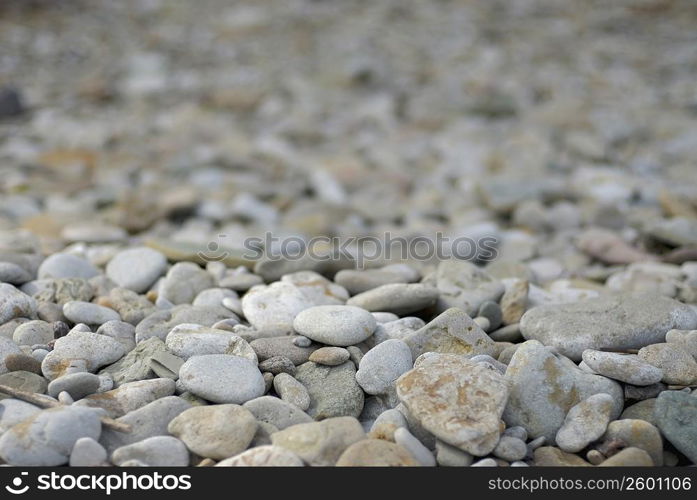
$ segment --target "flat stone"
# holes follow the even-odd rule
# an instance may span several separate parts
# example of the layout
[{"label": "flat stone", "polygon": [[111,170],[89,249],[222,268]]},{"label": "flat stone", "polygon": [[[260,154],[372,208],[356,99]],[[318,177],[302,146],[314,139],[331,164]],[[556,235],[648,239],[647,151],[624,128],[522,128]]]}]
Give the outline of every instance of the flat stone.
[{"label": "flat stone", "polygon": [[179,380],[188,391],[207,400],[217,403],[224,403],[241,404],[264,394],[265,388],[264,379],[254,363],[245,358],[222,354],[195,356],[186,361],[180,369]]},{"label": "flat stone", "polygon": [[[31,372],[21,371],[14,371],[0,375],[0,384],[19,390],[26,392],[42,394],[46,393],[48,382],[41,376]],[[0,392],[0,397],[5,395]]]},{"label": "flat stone", "polygon": [[321,365],[332,366],[336,366],[344,363],[350,358],[350,354],[346,349],[339,347],[322,347],[313,352],[308,360]]},{"label": "flat stone", "polygon": [[589,444],[600,438],[605,432],[610,421],[610,417],[614,409],[615,402],[611,396],[600,392],[589,397],[572,407],[567,414],[562,425],[556,435],[556,442],[561,450],[572,453],[579,452]]},{"label": "flat stone", "polygon": [[79,438],[88,437],[96,440],[100,437],[101,425],[99,414],[92,409],[73,407],[58,407],[40,411],[12,427],[0,437],[0,457],[8,464],[16,466],[56,466],[66,464],[75,443]]},{"label": "flat stone", "polygon": [[302,311],[315,305],[302,291],[292,284],[287,282],[276,282],[269,285],[259,285],[252,288],[242,297],[242,307],[244,315],[251,325],[268,337],[286,335],[292,331],[294,319]]},{"label": "flat stone", "polygon": [[626,383],[639,386],[646,386],[658,383],[663,377],[663,373],[661,369],[643,361],[637,355],[626,355],[615,353],[590,350],[583,351],[582,356],[583,361],[595,372],[601,375]]},{"label": "flat stone", "polygon": [[161,253],[148,247],[138,247],[124,250],[116,254],[109,262],[106,267],[106,275],[120,287],[126,288],[138,293],[142,293],[146,291],[154,284],[157,279],[165,273],[167,265],[167,258]]},{"label": "flat stone", "polygon": [[435,284],[439,292],[437,310],[441,312],[453,307],[462,308],[469,316],[475,316],[482,304],[488,301],[498,302],[505,290],[502,282],[492,277],[489,273],[469,262],[463,260],[449,259],[440,262],[434,277]]},{"label": "flat stone", "polygon": [[272,396],[261,396],[261,397],[248,401],[242,406],[249,410],[258,421],[268,423],[281,430],[296,424],[311,422],[314,420],[300,408],[292,404]]},{"label": "flat stone", "polygon": [[572,407],[594,394],[601,393],[608,393],[615,402],[610,419],[615,419],[622,410],[624,398],[622,388],[617,382],[598,375],[589,374],[579,369],[572,361],[562,356],[556,356],[547,348],[537,341],[526,341],[518,347],[509,364],[505,376],[509,385],[510,397],[503,417],[508,427],[523,426],[532,438],[545,436],[548,443],[552,443],[568,412]]},{"label": "flat stone", "polygon": [[658,396],[655,405],[654,416],[656,425],[667,440],[694,463],[697,463],[697,398],[687,393],[678,391],[665,391]]},{"label": "flat stone", "polygon": [[18,326],[15,330],[12,339],[18,345],[26,345],[47,344],[53,340],[54,338],[53,326],[47,322],[39,320],[35,320],[33,321],[29,321]]},{"label": "flat stone", "polygon": [[605,297],[585,300],[574,303],[539,306],[529,310],[523,316],[520,323],[521,332],[525,339],[539,341],[546,345],[555,347],[561,353],[575,361],[580,361],[583,350],[588,349],[602,350],[607,348],[617,350],[636,349],[663,341],[667,332],[672,329],[690,329],[697,328],[697,314],[688,306],[669,298],[660,295],[647,293],[623,293]]},{"label": "flat stone", "polygon": [[38,268],[38,279],[63,278],[80,278],[89,279],[99,274],[99,271],[88,261],[80,257],[74,255],[63,253],[56,253],[46,258]]},{"label": "flat stone", "polygon": [[508,396],[508,390],[503,377],[499,373],[480,364],[474,364],[459,356],[446,354],[432,354],[422,358],[415,364],[415,368],[400,377],[396,383],[398,397],[406,406],[411,414],[427,430],[443,441],[474,455],[483,456],[491,452],[497,444],[501,430],[500,421]]},{"label": "flat stone", "polygon": [[639,448],[631,447],[624,449],[601,463],[599,467],[650,467],[655,465],[650,456],[646,451]]},{"label": "flat stone", "polygon": [[356,375],[356,381],[367,394],[384,394],[394,388],[395,381],[403,374],[412,369],[413,365],[411,350],[405,342],[397,339],[391,339],[379,344],[364,355],[361,360]]},{"label": "flat stone", "polygon": [[137,460],[150,467],[184,467],[189,465],[189,452],[185,444],[180,440],[171,436],[156,436],[131,444],[117,448],[112,454],[111,461],[114,465],[121,466],[130,461]]},{"label": "flat stone", "polygon": [[356,306],[369,311],[378,311],[391,312],[400,316],[419,311],[434,304],[438,297],[438,290],[432,286],[419,283],[409,284],[398,283],[383,285],[354,296],[347,301],[347,305]]},{"label": "flat stone", "polygon": [[293,329],[298,333],[315,341],[332,346],[347,346],[359,343],[371,336],[375,330],[377,323],[371,314],[367,311],[358,307],[348,306],[330,306],[326,305],[308,308],[298,314],[293,322]]},{"label": "flat stone", "polygon": [[191,408],[191,404],[179,397],[173,396],[168,396],[152,402],[117,419],[118,422],[130,425],[132,429],[130,433],[125,433],[107,428],[103,429],[102,434],[99,440],[109,453],[113,452],[116,448],[141,441],[147,438],[155,436],[168,435],[167,427],[171,420],[186,409]]},{"label": "flat stone", "polygon": [[181,304],[191,304],[197,294],[204,290],[214,286],[214,279],[210,274],[192,262],[178,262],[171,267],[167,273],[159,288],[159,295],[176,305]]},{"label": "flat stone", "polygon": [[175,383],[172,379],[161,378],[124,383],[117,388],[112,390],[87,396],[74,403],[73,405],[104,409],[109,417],[116,418],[123,416],[158,399],[173,395],[175,391]]},{"label": "flat stone", "polygon": [[179,372],[184,362],[184,360],[164,350],[155,353],[150,357],[149,362],[150,368],[155,375],[162,378],[169,378],[176,381],[179,377]]},{"label": "flat stone", "polygon": [[185,360],[195,356],[213,354],[226,354],[238,356],[247,359],[257,365],[257,355],[247,342],[237,335],[224,331],[192,324],[182,324],[173,328],[166,338],[167,349],[173,354]]},{"label": "flat stone", "polygon": [[280,356],[286,357],[296,366],[300,365],[308,361],[310,354],[320,346],[315,345],[304,347],[297,346],[294,342],[295,337],[291,336],[283,336],[281,337],[272,337],[253,340],[250,345],[256,353],[259,360],[263,361],[273,357]]},{"label": "flat stone", "polygon": [[336,464],[340,457],[349,446],[365,439],[366,435],[357,419],[350,417],[336,417],[317,422],[294,425],[271,435],[273,445],[286,449],[294,453],[310,466],[332,466]]},{"label": "flat stone", "polygon": [[94,372],[101,367],[113,363],[122,357],[125,353],[123,346],[117,341],[107,336],[89,332],[75,331],[55,341],[54,348],[44,359],[42,363],[42,372],[47,379],[52,380],[64,374],[72,362],[76,360],[82,360],[85,364],[85,371]]},{"label": "flat stone", "polygon": [[24,371],[39,374],[41,374],[41,362],[32,356],[24,354],[15,353],[13,354],[9,354],[5,356],[4,361],[7,371],[11,372],[18,371]]},{"label": "flat stone", "polygon": [[498,458],[511,462],[524,459],[528,450],[525,441],[517,437],[502,435],[492,454]]},{"label": "flat stone", "polygon": [[88,302],[71,301],[64,304],[63,309],[63,313],[67,319],[76,324],[81,323],[89,325],[101,325],[109,321],[117,320],[121,320],[119,313],[112,309]]},{"label": "flat stone", "polygon": [[352,362],[348,361],[340,365],[331,367],[309,362],[303,364],[298,367],[295,377],[299,382],[303,384],[309,393],[311,402],[310,407],[306,410],[309,415],[317,420],[335,417],[347,416],[358,417],[361,413],[364,403],[364,394],[355,379],[356,369]]},{"label": "flat stone", "polygon": [[305,412],[310,407],[311,401],[310,395],[304,385],[287,373],[278,373],[273,379],[273,385],[274,389],[278,394],[282,400],[296,406]]},{"label": "flat stone", "polygon": [[345,467],[387,467],[410,466],[417,466],[421,465],[405,448],[397,444],[377,439],[365,439],[349,446],[342,454],[337,461],[336,466]]},{"label": "flat stone", "polygon": [[7,283],[0,283],[0,324],[3,324],[15,318],[24,317],[32,317],[36,311],[38,306],[36,300],[20,291],[12,285]]},{"label": "flat stone", "polygon": [[107,461],[107,453],[103,446],[94,439],[89,437],[82,437],[77,440],[74,445],[70,454],[69,463],[70,467],[95,467],[104,465]]},{"label": "flat stone", "polygon": [[87,372],[78,372],[64,375],[55,379],[48,384],[48,394],[52,397],[56,398],[62,392],[67,392],[76,401],[96,392],[100,386],[100,380],[98,376]]},{"label": "flat stone", "polygon": [[168,426],[169,432],[183,441],[190,450],[200,456],[220,460],[231,457],[245,450],[251,442],[257,429],[258,424],[253,414],[245,408],[234,404],[217,405],[194,407],[183,412],[173,419]]},{"label": "flat stone", "polygon": [[303,462],[297,455],[290,451],[280,447],[272,445],[265,445],[252,448],[233,457],[218,462],[215,467],[233,467],[237,466],[248,467],[254,466],[255,467],[263,466],[272,467],[300,467],[304,466]]},{"label": "flat stone", "polygon": [[105,374],[110,376],[114,383],[114,387],[118,387],[123,384],[153,378],[154,374],[150,366],[150,361],[155,354],[159,353],[166,352],[165,344],[157,337],[153,337],[140,342],[137,346],[117,362],[100,371],[100,374]]},{"label": "flat stone", "polygon": [[646,346],[639,350],[638,358],[647,363],[661,370],[663,374],[661,381],[668,384],[689,386],[697,382],[697,362],[691,355],[676,344],[663,343]]},{"label": "flat stone", "polygon": [[609,424],[606,432],[602,438],[607,441],[619,440],[627,446],[639,448],[645,451],[650,455],[654,465],[658,466],[662,466],[664,461],[663,454],[663,442],[660,431],[653,425],[645,420],[633,419],[624,419],[614,421]]},{"label": "flat stone", "polygon": [[435,318],[422,328],[403,338],[404,342],[410,347],[414,359],[426,352],[433,352],[464,355],[482,354],[495,355],[495,343],[486,334],[462,309],[450,308]]}]

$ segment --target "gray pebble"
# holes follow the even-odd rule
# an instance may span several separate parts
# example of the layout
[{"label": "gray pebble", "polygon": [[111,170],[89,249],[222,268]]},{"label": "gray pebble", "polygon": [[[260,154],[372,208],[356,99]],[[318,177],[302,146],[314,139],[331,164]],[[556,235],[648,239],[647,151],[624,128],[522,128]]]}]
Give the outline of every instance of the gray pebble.
[{"label": "gray pebble", "polygon": [[[241,404],[264,394],[265,386],[262,375],[254,363],[245,358],[221,354],[193,356],[181,366],[179,379],[186,389],[194,394],[212,402]],[[230,381],[235,381],[233,385]]]}]

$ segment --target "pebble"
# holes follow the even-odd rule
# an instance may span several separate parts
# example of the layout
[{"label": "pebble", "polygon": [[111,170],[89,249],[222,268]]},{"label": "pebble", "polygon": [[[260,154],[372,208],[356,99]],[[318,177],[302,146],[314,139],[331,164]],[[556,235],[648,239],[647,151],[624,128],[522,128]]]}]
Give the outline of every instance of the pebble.
[{"label": "pebble", "polygon": [[492,330],[496,330],[502,325],[503,319],[503,313],[501,307],[497,302],[491,301],[484,301],[480,306],[476,315],[476,316],[481,317],[486,317],[489,321],[489,328]]},{"label": "pebble", "polygon": [[501,298],[502,321],[504,325],[514,324],[519,322],[526,309],[528,300],[529,282],[525,280],[517,280],[505,289],[506,290]]},{"label": "pebble", "polygon": [[435,352],[464,355],[481,354],[487,354],[493,356],[495,352],[495,344],[477,324],[462,309],[450,308],[439,315],[423,327],[403,338],[404,342],[410,347],[414,359],[426,352]]},{"label": "pebble", "polygon": [[188,262],[178,262],[171,267],[164,278],[161,282],[159,288],[159,295],[176,305],[181,304],[191,304],[195,297],[202,291],[214,287],[214,281],[212,276],[207,272],[194,263]]},{"label": "pebble", "polygon": [[436,439],[436,458],[438,465],[449,467],[469,467],[473,461],[473,457],[472,455],[446,443]]},{"label": "pebble", "polygon": [[288,373],[278,373],[273,379],[273,388],[282,400],[299,408],[305,412],[309,409],[311,402],[310,396],[307,390],[303,384],[299,382]]},{"label": "pebble", "polygon": [[388,284],[407,283],[408,281],[402,274],[397,272],[384,270],[360,270],[346,269],[338,272],[334,278],[335,282],[343,287],[352,295],[356,295],[376,288]]},{"label": "pebble", "polygon": [[[457,355],[433,354],[424,358],[410,371],[400,377],[396,383],[398,397],[413,416],[427,430],[443,441],[471,454],[484,457],[494,449],[499,439],[500,431],[500,421],[508,396],[508,389],[504,378],[499,373],[480,364],[474,364]],[[459,401],[467,401],[468,405],[461,405]]]},{"label": "pebble", "polygon": [[249,410],[258,421],[268,423],[281,430],[296,424],[311,422],[314,420],[298,407],[281,399],[271,396],[264,396],[245,402],[243,407]]},{"label": "pebble", "polygon": [[111,456],[111,461],[114,465],[121,466],[131,461],[140,461],[144,466],[153,467],[184,467],[189,465],[189,452],[185,444],[180,440],[171,436],[155,436],[135,443],[123,446],[115,449]]},{"label": "pebble", "polygon": [[92,303],[76,301],[71,301],[64,304],[63,309],[63,313],[67,319],[74,323],[83,323],[89,325],[101,325],[109,321],[121,321],[121,316],[115,310]]},{"label": "pebble", "polygon": [[158,311],[151,314],[145,318],[136,326],[135,333],[135,339],[138,343],[148,338],[157,337],[164,341],[171,330],[178,325],[183,324],[194,324],[209,327],[220,321],[234,318],[234,313],[223,307],[207,307],[201,306],[179,305],[170,309]]},{"label": "pebble", "polygon": [[493,451],[493,455],[501,459],[511,462],[522,460],[527,454],[527,447],[525,441],[517,437],[503,435],[496,446]]},{"label": "pebble", "polygon": [[423,466],[436,466],[436,460],[432,452],[428,449],[404,427],[400,427],[394,431],[394,442],[405,449]]},{"label": "pebble", "polygon": [[166,346],[158,337],[152,337],[141,342],[121,359],[100,371],[100,375],[109,375],[115,388],[123,384],[151,378],[155,375],[151,368],[151,359],[159,353],[166,353]]},{"label": "pebble", "polygon": [[55,398],[61,393],[65,391],[76,401],[96,392],[100,386],[100,380],[98,376],[91,373],[81,372],[64,375],[53,380],[48,385],[47,391],[50,396]]},{"label": "pebble", "polygon": [[41,374],[41,362],[34,358],[35,357],[24,354],[15,353],[13,354],[9,354],[5,356],[4,361],[7,371],[11,372],[18,371],[24,371],[39,374]]},{"label": "pebble", "polygon": [[106,392],[89,395],[74,404],[76,405],[104,409],[109,417],[117,418],[157,400],[175,394],[175,381],[165,378],[151,379],[125,383],[116,388]]},{"label": "pebble", "polygon": [[174,355],[185,360],[195,356],[215,354],[225,354],[237,356],[247,359],[257,365],[257,355],[248,343],[240,337],[232,333],[192,324],[181,324],[172,329],[166,338],[166,347]]},{"label": "pebble", "polygon": [[556,435],[556,442],[561,450],[572,453],[579,452],[589,444],[597,440],[604,434],[610,421],[611,415],[615,409],[615,402],[611,395],[600,393],[589,397],[574,406],[570,409]]},{"label": "pebble", "polygon": [[303,336],[295,336],[292,341],[295,346],[302,347],[309,347],[312,343],[311,339],[308,338]]},{"label": "pebble", "polygon": [[310,302],[316,305],[335,305],[344,304],[349,297],[347,290],[338,284],[313,271],[300,271],[282,276],[281,281],[293,284]]},{"label": "pebble", "polygon": [[643,420],[625,419],[610,422],[603,437],[605,441],[619,440],[627,446],[639,448],[645,450],[651,457],[654,465],[658,466],[662,466],[664,461],[663,452],[663,442],[660,431],[652,424]]},{"label": "pebble", "polygon": [[494,278],[484,270],[469,262],[462,260],[449,259],[440,262],[434,277],[439,294],[438,305],[438,311],[444,311],[449,308],[454,307],[462,309],[470,316],[475,316],[482,304],[489,301],[498,302],[505,290],[502,282]]},{"label": "pebble", "polygon": [[20,325],[16,328],[12,337],[13,341],[18,345],[25,345],[46,344],[50,342],[54,339],[54,334],[52,325],[44,321],[38,320],[29,321]]},{"label": "pebble", "polygon": [[662,371],[663,375],[661,381],[666,384],[677,385],[691,385],[697,382],[697,362],[690,354],[674,344],[662,343],[664,344],[653,344],[639,349],[638,358]]},{"label": "pebble", "polygon": [[497,467],[500,465],[494,459],[490,458],[485,458],[471,464],[470,466],[473,467]]},{"label": "pebble", "polygon": [[300,347],[295,345],[293,336],[284,336],[282,337],[273,337],[257,339],[250,342],[250,345],[257,355],[259,360],[264,361],[270,358],[278,356],[282,356],[288,358],[295,366],[300,365],[308,361],[311,353],[319,347],[317,346]]},{"label": "pebble", "polygon": [[294,319],[304,310],[314,305],[299,288],[288,282],[276,282],[269,285],[257,285],[250,289],[242,298],[242,308],[244,316],[255,329],[262,333],[264,337],[271,337],[285,335],[293,330]]},{"label": "pebble", "polygon": [[345,349],[340,347],[322,347],[313,352],[309,357],[309,361],[322,365],[331,366],[336,366],[342,364],[348,360],[350,356],[349,352]]},{"label": "pebble", "polygon": [[565,452],[558,448],[550,446],[542,446],[535,449],[534,451],[533,466],[550,467],[579,467],[592,466],[590,464],[577,455]]},{"label": "pebble", "polygon": [[552,443],[568,412],[571,408],[594,394],[606,393],[613,397],[614,404],[610,419],[615,419],[623,408],[623,391],[618,383],[604,377],[583,372],[570,360],[562,356],[556,356],[547,348],[535,340],[522,343],[516,351],[508,365],[505,378],[509,386],[510,396],[503,418],[508,426],[523,426],[532,438],[545,436],[548,443]]},{"label": "pebble", "polygon": [[353,296],[347,301],[347,305],[359,307],[368,311],[378,311],[391,312],[400,316],[406,315],[423,309],[434,304],[438,297],[438,290],[432,286],[419,283],[415,284],[407,284],[400,283],[383,285]]},{"label": "pebble", "polygon": [[640,386],[648,386],[660,382],[663,377],[663,370],[643,361],[637,355],[625,355],[616,353],[597,351],[589,349],[582,352],[582,360],[595,372],[601,375],[629,384]]},{"label": "pebble", "polygon": [[326,305],[307,308],[298,314],[293,322],[293,329],[299,334],[318,342],[332,346],[338,346],[342,347],[356,344],[365,340],[373,334],[377,325],[375,318],[367,311],[358,307],[348,306],[337,306]]},{"label": "pebble", "polygon": [[555,347],[561,353],[575,361],[580,361],[583,350],[592,349],[599,350],[605,348],[620,350],[641,348],[648,345],[663,341],[667,332],[672,329],[690,329],[697,328],[697,314],[688,306],[664,296],[648,293],[625,293],[606,297],[581,301],[576,303],[539,306],[529,310],[523,316],[520,322],[521,333],[526,340],[537,340],[546,345]]},{"label": "pebble", "polygon": [[307,412],[313,419],[320,420],[335,417],[348,416],[357,417],[361,414],[364,404],[364,394],[357,382],[355,365],[348,361],[338,366],[325,366],[310,362],[304,363],[297,368],[295,379],[305,386],[310,397],[311,402]]},{"label": "pebble", "polygon": [[194,407],[183,412],[173,419],[168,426],[169,432],[183,441],[190,450],[200,456],[216,460],[220,460],[231,457],[245,450],[251,442],[256,432],[258,424],[253,414],[246,408],[233,404],[222,404],[218,405]]},{"label": "pebble", "polygon": [[[44,394],[46,392],[48,383],[43,377],[34,373],[22,371],[16,371],[0,375],[0,384],[19,390],[32,393]],[[0,393],[0,397],[5,396]]]},{"label": "pebble", "polygon": [[647,452],[639,448],[634,447],[630,447],[624,449],[618,453],[607,459],[598,466],[602,467],[650,467],[655,465]]},{"label": "pebble", "polygon": [[684,331],[678,330],[670,330],[666,335],[665,341],[671,344],[675,344],[685,351],[689,353],[697,360],[697,330]]},{"label": "pebble", "polygon": [[656,402],[656,398],[650,398],[638,402],[628,406],[625,408],[620,417],[622,419],[638,419],[646,421],[655,425],[657,425],[654,415],[655,406]]},{"label": "pebble", "polygon": [[0,437],[0,456],[6,463],[16,466],[56,466],[68,463],[70,454],[77,440],[84,437],[88,437],[96,440],[100,437],[101,425],[98,413],[91,409],[74,407],[58,407],[40,411],[12,427]]},{"label": "pebble", "polygon": [[0,324],[6,323],[15,318],[24,317],[32,317],[36,311],[38,306],[36,300],[20,291],[12,285],[7,283],[0,283]]},{"label": "pebble", "polygon": [[55,253],[44,260],[39,267],[37,274],[39,280],[45,279],[72,278],[81,278],[88,279],[93,277],[99,275],[99,271],[87,260],[77,256],[65,253]]},{"label": "pebble", "polygon": [[217,467],[232,467],[237,466],[248,467],[252,466],[281,467],[300,467],[304,466],[303,461],[294,453],[281,447],[272,445],[264,445],[255,447],[229,458],[222,460],[215,465]]},{"label": "pebble", "polygon": [[69,457],[69,465],[72,467],[95,467],[104,465],[107,461],[107,453],[103,446],[94,439],[90,437],[83,437],[76,440]]},{"label": "pebble", "polygon": [[697,397],[683,392],[675,391],[663,391],[656,400],[654,414],[655,424],[667,440],[694,463],[697,463]]},{"label": "pebble", "polygon": [[346,449],[337,460],[336,465],[342,467],[383,467],[418,466],[422,464],[405,448],[397,444],[377,439],[364,439],[353,444]]},{"label": "pebble", "polygon": [[204,399],[217,403],[224,403],[241,404],[264,394],[265,384],[261,373],[253,362],[247,359],[236,356],[221,354],[193,356],[183,364],[179,373],[179,380],[188,391]]},{"label": "pebble", "polygon": [[96,331],[97,334],[104,335],[112,338],[122,344],[126,352],[130,352],[136,347],[135,336],[135,329],[133,325],[122,321],[110,321],[101,325]]},{"label": "pebble", "polygon": [[353,444],[366,439],[366,435],[361,425],[356,418],[346,416],[340,417],[328,418],[318,422],[298,424],[272,434],[271,438],[273,445],[286,449],[294,453],[310,466],[331,466],[335,465],[343,453]]},{"label": "pebble", "polygon": [[356,376],[356,381],[367,394],[384,394],[394,387],[395,381],[403,374],[412,369],[413,365],[411,350],[405,342],[397,339],[390,339],[369,350],[361,359]]},{"label": "pebble", "polygon": [[399,320],[399,316],[393,313],[387,312],[372,312],[372,314],[378,324],[382,323],[382,324],[390,322]]},{"label": "pebble", "polygon": [[103,429],[100,442],[110,453],[119,447],[129,444],[135,443],[154,436],[168,435],[167,425],[178,415],[192,406],[186,400],[176,396],[168,396],[152,402],[117,419],[118,422],[129,425],[133,428],[129,434],[107,428]]},{"label": "pebble", "polygon": [[407,428],[408,424],[403,414],[399,411],[395,409],[387,409],[378,415],[374,421],[370,429],[369,436],[370,438],[381,439],[389,441],[394,441],[394,434],[396,430],[402,427]]},{"label": "pebble", "polygon": [[110,290],[109,295],[101,297],[97,300],[98,304],[112,309],[119,313],[119,315],[123,321],[132,325],[137,325],[146,317],[155,311],[155,307],[145,296],[139,295],[134,291],[124,288],[117,287]]},{"label": "pebble", "polygon": [[144,293],[165,273],[167,266],[167,258],[161,253],[148,247],[137,247],[124,250],[116,254],[109,262],[106,267],[106,276],[119,286],[133,291],[137,293]]},{"label": "pebble", "polygon": [[44,359],[42,363],[42,372],[47,379],[52,380],[64,374],[73,361],[80,361],[84,363],[84,371],[94,372],[101,367],[112,363],[121,358],[125,353],[123,346],[117,341],[107,336],[89,332],[75,331],[64,337],[57,339],[54,344],[54,349]]},{"label": "pebble", "polygon": [[294,375],[296,371],[296,367],[291,360],[284,356],[274,356],[259,363],[259,370],[263,372],[267,372],[273,375],[277,375],[281,373],[288,373],[286,374]]}]

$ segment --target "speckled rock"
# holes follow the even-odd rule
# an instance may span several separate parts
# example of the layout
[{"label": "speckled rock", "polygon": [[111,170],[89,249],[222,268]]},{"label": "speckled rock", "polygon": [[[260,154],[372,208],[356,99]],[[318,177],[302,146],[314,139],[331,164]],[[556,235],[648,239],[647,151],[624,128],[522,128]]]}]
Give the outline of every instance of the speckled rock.
[{"label": "speckled rock", "polygon": [[106,267],[106,275],[120,287],[126,288],[138,293],[142,293],[148,290],[165,271],[167,266],[167,261],[165,256],[161,253],[155,250],[145,247],[137,247],[121,251],[114,256],[109,262]]},{"label": "speckled rock", "polygon": [[589,397],[572,407],[567,414],[562,425],[556,435],[556,442],[561,450],[572,453],[579,452],[589,444],[600,438],[605,432],[609,423],[615,402],[611,396],[600,392]]},{"label": "speckled rock", "polygon": [[305,363],[298,367],[295,377],[299,382],[303,384],[309,393],[311,402],[307,412],[310,416],[317,420],[334,417],[347,416],[358,417],[363,409],[364,401],[364,394],[355,379],[356,371],[355,366],[352,362],[348,361],[340,365],[329,367],[310,362]]},{"label": "speckled rock", "polygon": [[654,465],[662,466],[664,461],[663,454],[663,441],[660,432],[655,426],[644,420],[632,419],[623,419],[610,422],[603,437],[605,441],[619,440],[627,446],[640,448],[647,452],[651,457]]},{"label": "speckled rock", "polygon": [[616,353],[597,351],[588,349],[582,353],[583,361],[596,373],[626,383],[639,386],[645,386],[654,384],[660,382],[663,377],[663,373],[661,369],[643,361],[637,355],[625,355]]},{"label": "speckled rock", "polygon": [[645,362],[661,370],[663,374],[661,381],[667,384],[682,385],[691,385],[697,382],[697,362],[691,355],[676,344],[663,343],[646,346],[639,350],[638,357]]},{"label": "speckled rock", "polygon": [[264,394],[265,384],[262,376],[255,364],[247,359],[236,356],[220,354],[194,356],[183,364],[179,373],[179,380],[186,389],[192,393],[207,400],[218,403],[224,403],[241,404]]},{"label": "speckled rock", "polygon": [[387,467],[410,466],[419,466],[420,464],[406,449],[397,444],[377,439],[366,439],[353,444],[344,451],[339,458],[336,465],[342,467]]},{"label": "speckled rock", "polygon": [[183,467],[189,465],[189,452],[183,441],[171,436],[155,436],[138,442],[117,448],[111,455],[111,462],[115,465],[120,466],[132,460],[137,460],[150,467]]},{"label": "speckled rock", "polygon": [[265,445],[252,448],[239,454],[221,461],[214,466],[219,467],[233,467],[237,466],[248,467],[254,466],[283,467],[300,467],[304,466],[303,461],[294,453],[281,447],[272,445]]},{"label": "speckled rock", "polygon": [[249,410],[258,421],[268,423],[281,430],[296,424],[311,422],[314,420],[298,407],[281,399],[271,396],[261,396],[261,397],[248,401],[242,406]]},{"label": "speckled rock", "polygon": [[682,453],[690,459],[693,463],[697,463],[697,397],[683,392],[675,391],[663,391],[656,400],[654,412],[655,423],[665,438],[669,441]]},{"label": "speckled rock", "polygon": [[257,357],[255,352],[245,340],[235,334],[224,331],[192,324],[181,324],[172,329],[166,338],[167,349],[173,354],[185,360],[193,356],[212,354],[226,354],[238,356],[247,359],[257,365]]},{"label": "speckled rock", "polygon": [[413,365],[411,350],[405,342],[397,339],[391,339],[379,344],[364,355],[360,362],[358,371],[356,373],[356,381],[367,394],[384,394],[394,387],[395,381],[404,373],[410,370]]},{"label": "speckled rock", "polygon": [[270,337],[284,335],[292,331],[294,319],[299,313],[315,304],[295,286],[287,282],[276,282],[269,285],[258,285],[249,290],[242,298],[242,307],[245,317],[263,336]]},{"label": "speckled rock", "polygon": [[64,337],[55,340],[54,349],[44,359],[42,363],[42,371],[45,377],[52,380],[64,374],[73,360],[82,360],[85,365],[85,371],[94,372],[101,367],[115,362],[126,353],[121,343],[107,336],[89,332],[79,331],[74,331]]},{"label": "speckled rock", "polygon": [[32,317],[36,311],[38,306],[37,302],[31,297],[20,291],[12,285],[7,283],[0,283],[0,324],[5,323],[15,318],[22,317]]}]

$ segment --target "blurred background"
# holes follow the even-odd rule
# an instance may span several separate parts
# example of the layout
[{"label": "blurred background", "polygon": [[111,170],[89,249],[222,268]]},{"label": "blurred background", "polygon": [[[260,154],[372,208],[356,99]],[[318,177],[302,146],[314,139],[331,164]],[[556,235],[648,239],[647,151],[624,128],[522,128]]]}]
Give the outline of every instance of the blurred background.
[{"label": "blurred background", "polygon": [[[569,0],[381,0],[205,0],[41,1],[1,0],[0,11],[0,228],[29,232],[44,252],[60,250],[75,241],[108,243],[125,237],[153,241],[172,258],[226,234],[226,246],[238,248],[243,238],[271,231],[281,235],[361,235],[387,231],[408,236],[442,231],[456,236],[494,234],[502,238],[503,254],[519,260],[553,251],[556,239],[585,224],[618,229],[680,215],[695,217],[697,196],[697,2],[690,0],[573,1]],[[529,236],[530,231],[553,231],[543,243]]]}]

